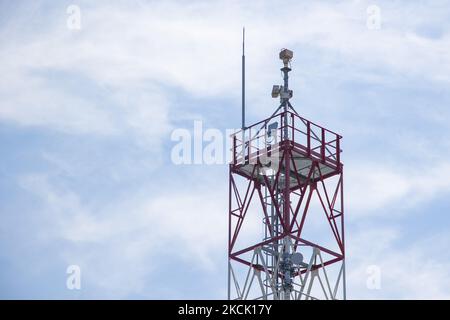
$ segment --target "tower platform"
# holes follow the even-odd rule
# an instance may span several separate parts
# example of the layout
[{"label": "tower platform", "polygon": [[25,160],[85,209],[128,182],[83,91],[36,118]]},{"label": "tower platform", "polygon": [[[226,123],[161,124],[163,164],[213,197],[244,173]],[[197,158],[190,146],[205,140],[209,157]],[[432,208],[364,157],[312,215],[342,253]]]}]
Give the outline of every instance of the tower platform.
[{"label": "tower platform", "polygon": [[[299,182],[316,181],[341,173],[342,165],[340,161],[340,144],[341,136],[302,117],[291,111],[282,112],[282,111],[264,120],[258,122],[232,135],[233,142],[232,151],[232,171],[247,178],[257,178],[264,186],[265,182],[262,176],[271,174],[267,169],[281,166],[281,172],[285,172],[282,158],[285,150],[289,149],[291,153],[292,164],[289,184],[292,192],[300,186]],[[310,173],[313,162],[317,164],[315,169]]]}]

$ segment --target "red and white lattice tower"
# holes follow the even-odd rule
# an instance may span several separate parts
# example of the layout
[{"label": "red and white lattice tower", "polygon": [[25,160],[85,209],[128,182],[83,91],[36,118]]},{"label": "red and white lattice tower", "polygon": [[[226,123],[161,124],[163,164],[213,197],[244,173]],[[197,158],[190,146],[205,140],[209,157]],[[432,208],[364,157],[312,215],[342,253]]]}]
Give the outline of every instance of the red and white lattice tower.
[{"label": "red and white lattice tower", "polygon": [[344,214],[343,191],[343,165],[340,160],[341,136],[300,116],[291,105],[292,92],[289,88],[288,75],[293,52],[284,48],[280,53],[280,58],[283,62],[284,85],[273,87],[272,96],[280,99],[280,105],[271,117],[246,127],[232,135],[232,158],[229,168],[228,299],[283,299],[287,300],[322,299],[346,299],[345,275]]}]

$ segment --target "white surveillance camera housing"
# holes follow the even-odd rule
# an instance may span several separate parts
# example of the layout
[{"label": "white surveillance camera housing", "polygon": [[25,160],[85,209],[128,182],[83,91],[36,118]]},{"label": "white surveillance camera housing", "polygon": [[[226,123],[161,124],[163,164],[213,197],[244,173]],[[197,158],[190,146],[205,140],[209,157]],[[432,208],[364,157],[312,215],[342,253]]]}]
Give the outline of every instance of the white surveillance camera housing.
[{"label": "white surveillance camera housing", "polygon": [[280,94],[281,90],[281,87],[278,85],[273,85],[272,92],[272,96],[273,98],[277,98]]}]

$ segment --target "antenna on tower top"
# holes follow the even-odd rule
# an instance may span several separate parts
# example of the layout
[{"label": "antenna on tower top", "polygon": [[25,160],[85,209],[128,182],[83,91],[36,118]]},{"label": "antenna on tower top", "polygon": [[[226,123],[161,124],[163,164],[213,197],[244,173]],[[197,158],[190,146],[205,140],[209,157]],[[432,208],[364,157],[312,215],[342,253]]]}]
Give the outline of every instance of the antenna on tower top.
[{"label": "antenna on tower top", "polygon": [[245,27],[243,27],[242,38],[242,129],[245,129]]}]

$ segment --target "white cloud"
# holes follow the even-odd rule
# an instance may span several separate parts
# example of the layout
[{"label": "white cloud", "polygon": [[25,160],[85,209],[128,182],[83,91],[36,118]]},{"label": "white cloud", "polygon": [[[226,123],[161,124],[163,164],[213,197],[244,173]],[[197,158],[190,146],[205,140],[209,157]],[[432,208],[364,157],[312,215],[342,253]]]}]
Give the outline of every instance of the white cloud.
[{"label": "white cloud", "polygon": [[[131,293],[150,294],[144,290],[143,283],[157,276],[154,272],[159,270],[167,262],[180,260],[200,271],[211,272],[219,268],[217,259],[224,255],[223,251],[227,244],[227,224],[226,203],[222,194],[208,192],[208,197],[205,190],[199,189],[196,197],[191,192],[181,190],[170,194],[164,193],[148,198],[148,190],[142,191],[141,195],[113,201],[96,212],[94,208],[84,204],[78,195],[72,191],[54,185],[48,175],[33,174],[21,177],[20,183],[23,188],[40,198],[41,207],[36,209],[34,214],[40,214],[40,224],[34,227],[38,236],[45,243],[52,242],[65,243],[64,248],[58,253],[67,263],[80,265],[86,275],[87,294],[99,297],[125,297]],[[36,251],[43,248],[42,243],[36,245]]]},{"label": "white cloud", "polygon": [[[397,72],[447,81],[450,68],[450,36],[446,33],[437,39],[424,38],[413,32],[422,20],[416,17],[400,22],[394,20],[404,7],[380,4],[386,22],[381,30],[373,32],[366,29],[366,2],[326,4],[316,3],[307,6],[296,2],[274,9],[271,2],[252,5],[226,1],[181,3],[175,2],[117,5],[82,3],[82,31],[74,32],[65,28],[65,10],[46,18],[50,25],[25,36],[20,33],[18,27],[13,24],[3,31],[0,69],[10,98],[1,106],[0,117],[26,125],[43,125],[76,132],[110,132],[117,129],[118,116],[125,119],[123,125],[142,128],[141,120],[136,124],[139,114],[165,114],[171,92],[161,93],[160,84],[180,88],[195,96],[230,96],[237,98],[239,94],[240,27],[246,23],[248,35],[248,77],[256,81],[249,81],[249,96],[255,102],[261,102],[260,93],[269,88],[276,78],[268,70],[277,70],[279,64],[274,58],[279,47],[290,46],[302,53],[304,45],[339,55],[341,63],[392,69]],[[63,70],[74,75],[81,75],[97,84],[129,96],[150,90],[144,83],[159,84],[150,88],[159,93],[147,95],[142,105],[132,99],[129,105],[120,104],[120,108],[112,110],[97,105],[96,101],[86,100],[82,92],[79,96],[69,95],[49,88],[49,84],[41,81],[29,73],[34,70]],[[433,7],[420,14],[434,17],[440,12]],[[155,121],[163,128],[169,123],[165,115]],[[16,85],[10,87],[11,78]]]},{"label": "white cloud", "polygon": [[[423,237],[408,240],[406,245],[400,245],[395,241],[406,240],[404,234],[394,227],[370,228],[362,228],[349,234],[347,244],[348,293],[350,299],[448,299],[450,295],[450,266],[446,252],[447,245],[450,240],[447,234],[437,234],[430,237]],[[369,275],[367,268],[373,265],[379,266],[381,273],[380,289],[369,289],[366,285]]]},{"label": "white cloud", "polygon": [[447,162],[438,163],[428,167],[418,164],[417,167],[405,167],[397,165],[392,165],[373,163],[368,162],[363,165],[350,165],[346,167],[345,179],[346,191],[346,204],[348,207],[347,211],[356,218],[368,215],[388,215],[392,216],[393,212],[387,209],[390,205],[394,204],[403,209],[411,208],[423,202],[429,201],[443,194],[450,192],[450,166]]},{"label": "white cloud", "polygon": [[[19,70],[10,70],[0,85],[0,95],[2,99],[0,110],[0,118],[4,120],[15,122],[23,126],[47,126],[65,132],[91,133],[98,134],[112,134],[116,132],[111,114],[95,105],[95,101],[90,101],[80,96],[69,94],[50,88],[47,82],[28,76],[17,76],[22,72]],[[15,77],[10,77],[10,73],[17,73]]]}]

